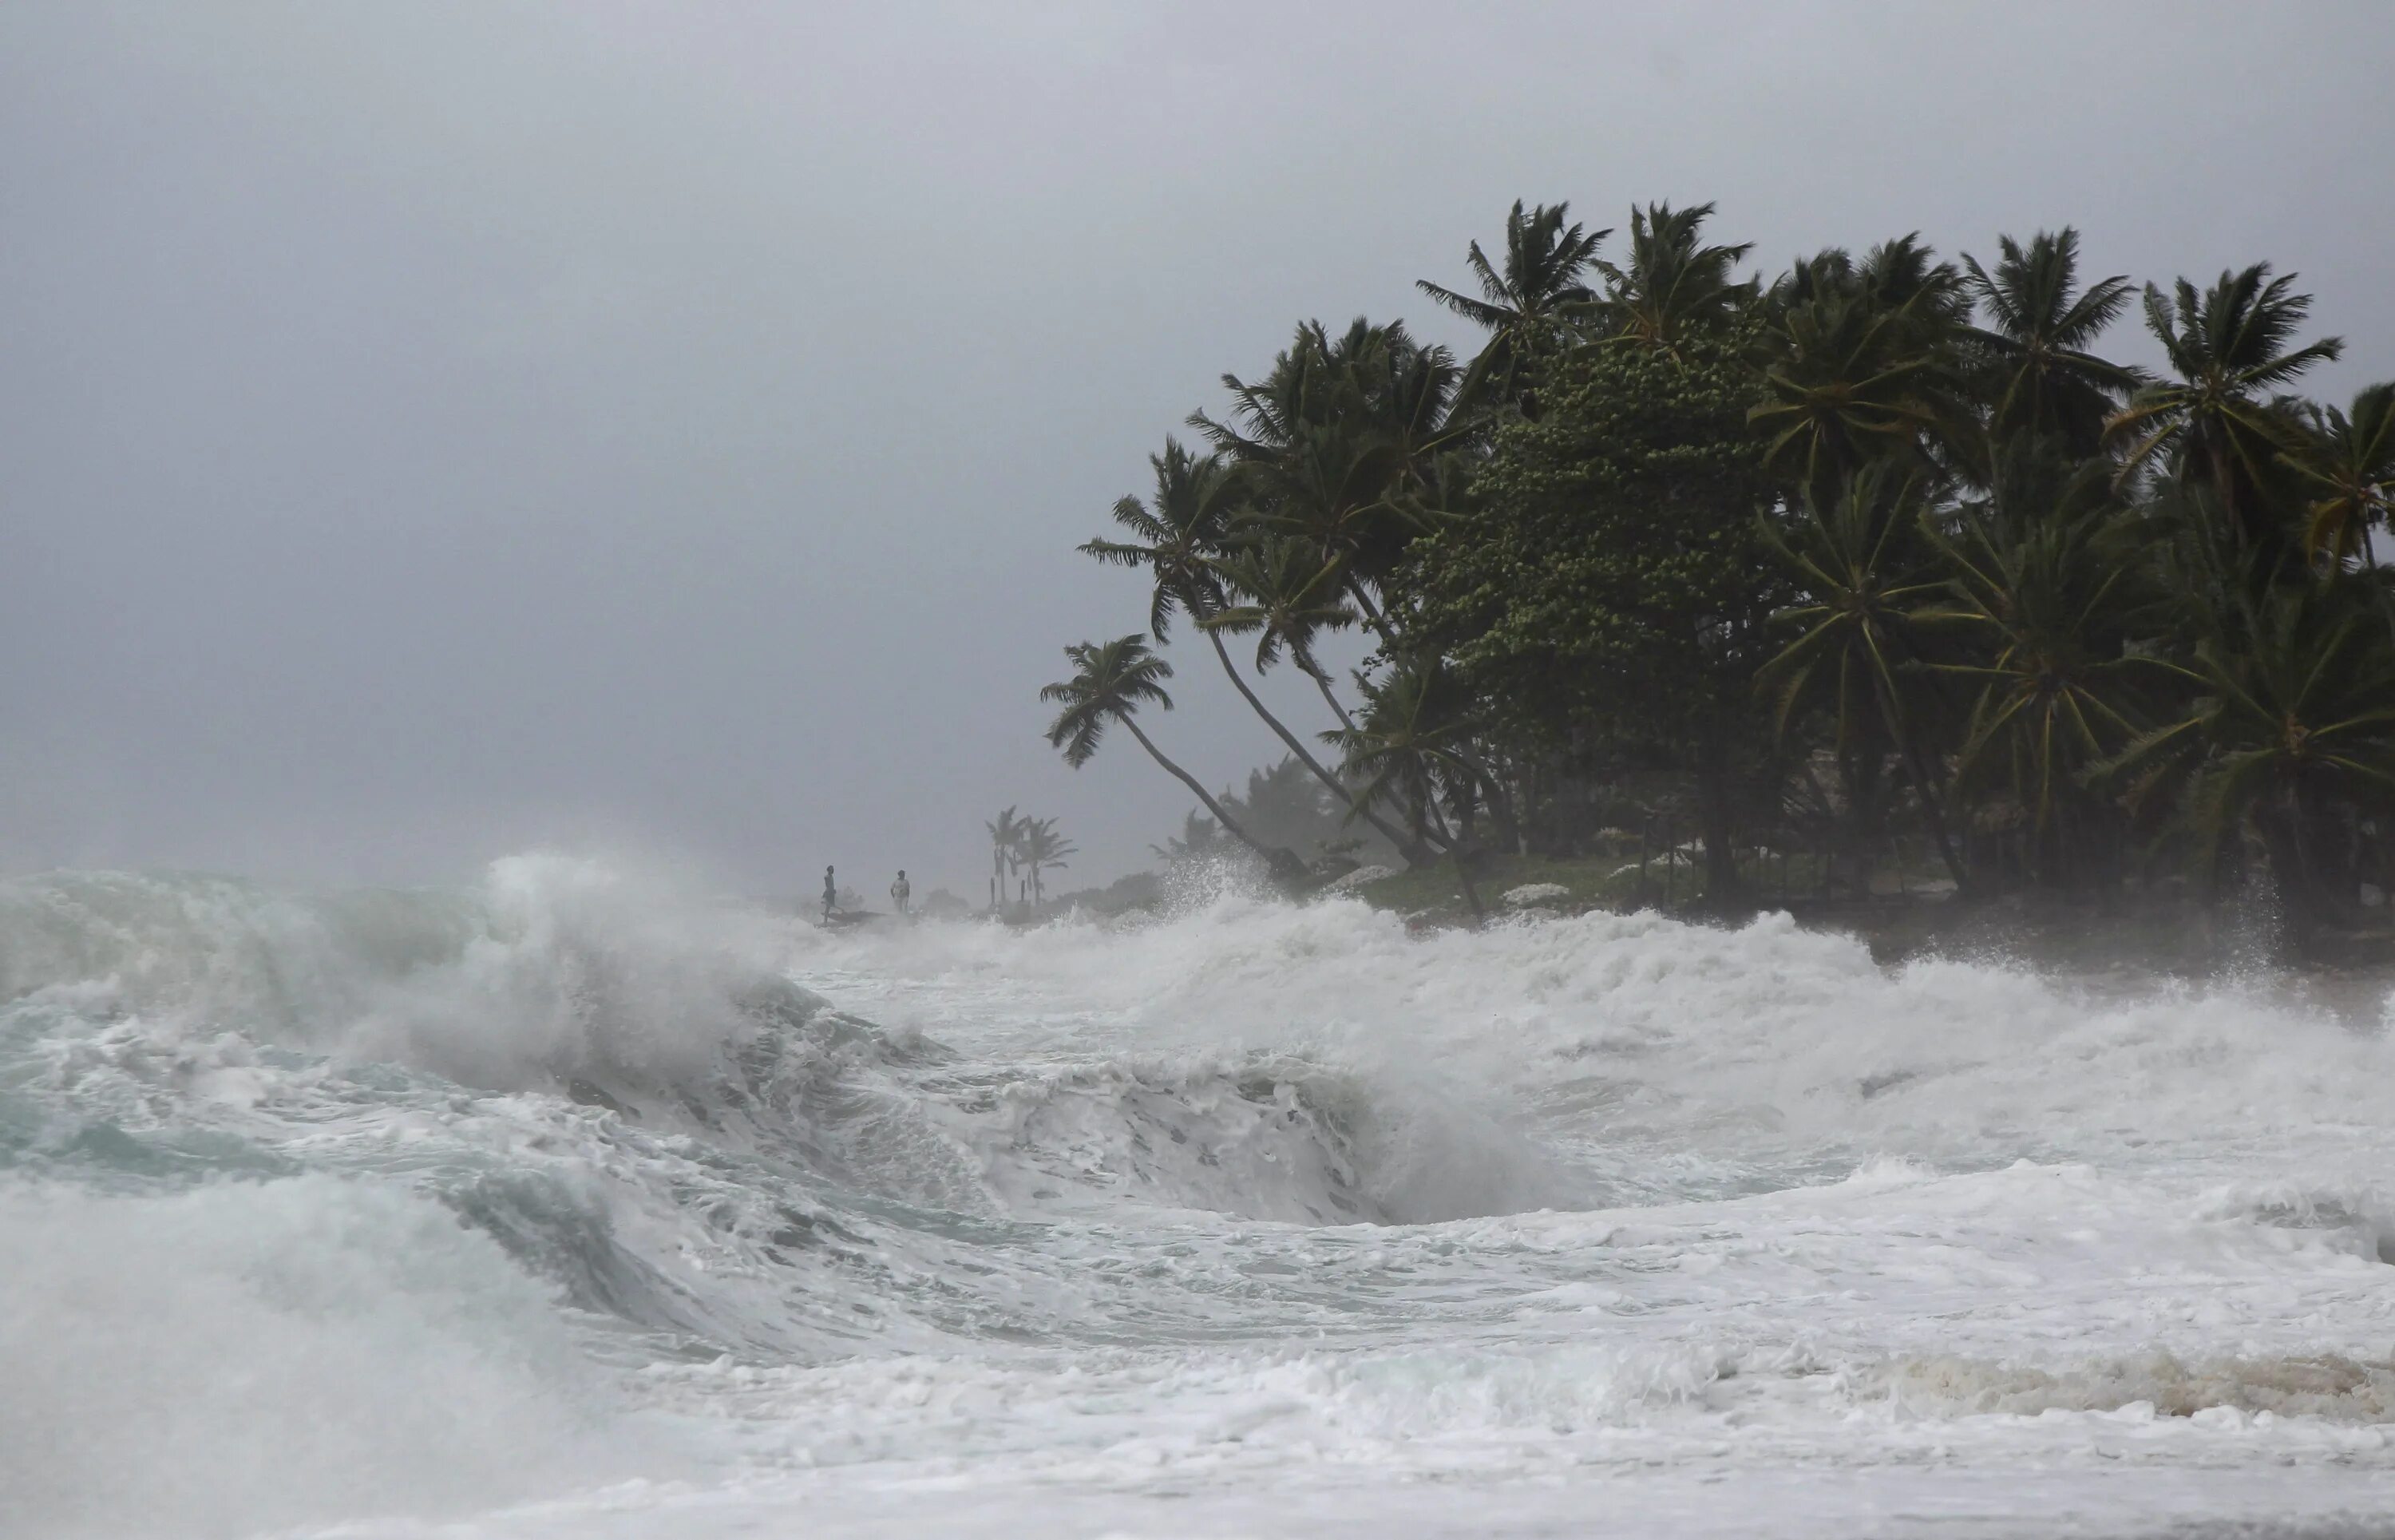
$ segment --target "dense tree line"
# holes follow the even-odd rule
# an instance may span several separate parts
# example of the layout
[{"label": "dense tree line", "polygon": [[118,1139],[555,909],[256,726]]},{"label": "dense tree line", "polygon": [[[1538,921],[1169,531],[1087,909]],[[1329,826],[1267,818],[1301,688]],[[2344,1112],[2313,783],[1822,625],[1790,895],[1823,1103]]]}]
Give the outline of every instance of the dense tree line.
[{"label": "dense tree line", "polygon": [[[1702,843],[1706,902],[1727,909],[1752,901],[1758,847],[1811,851],[1814,885],[1852,892],[1909,850],[1940,864],[1965,896],[2019,889],[2097,896],[2168,883],[2206,897],[2267,879],[2299,933],[2347,923],[2395,883],[2395,586],[2372,544],[2395,492],[2395,384],[2330,405],[2292,393],[2341,343],[2309,334],[2310,299],[2265,263],[2166,287],[2083,275],[2073,230],[1999,240],[1993,260],[1944,261],[1915,235],[1804,257],[1769,280],[1743,273],[1750,247],[1710,242],[1711,206],[1634,209],[1620,261],[1562,206],[1515,205],[1497,255],[1469,246],[1470,292],[1422,282],[1424,295],[1486,332],[1472,359],[1418,341],[1402,323],[1304,324],[1261,377],[1224,377],[1229,405],[1153,456],[1154,491],[1116,505],[1116,532],[1082,548],[1148,580],[1147,630],[1072,648],[1051,738],[1078,765],[1118,724],[1291,883],[1303,880],[1295,854],[1250,830],[1163,752],[1134,718],[1171,704],[1161,647],[1184,624],[1303,771],[1413,863],[1504,849],[1571,856],[1622,830]],[[1248,678],[1283,667],[1306,677],[1331,725],[1304,733],[1266,709]],[[2166,362],[2150,373],[2102,356],[2108,328],[2135,312]],[[1355,627],[1370,642],[1367,665],[1341,680],[1317,656],[1322,637]]]}]

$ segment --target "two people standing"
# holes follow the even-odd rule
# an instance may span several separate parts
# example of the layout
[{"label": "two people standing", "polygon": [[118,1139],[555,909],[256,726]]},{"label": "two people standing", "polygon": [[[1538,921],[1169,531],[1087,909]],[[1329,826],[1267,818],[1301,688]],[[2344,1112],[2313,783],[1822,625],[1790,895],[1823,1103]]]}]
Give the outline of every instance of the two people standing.
[{"label": "two people standing", "polygon": [[[900,869],[890,891],[895,912],[902,917],[911,917],[911,887],[904,869]],[[839,895],[834,866],[828,865],[825,869],[823,882],[823,921],[828,923],[839,909]]]}]

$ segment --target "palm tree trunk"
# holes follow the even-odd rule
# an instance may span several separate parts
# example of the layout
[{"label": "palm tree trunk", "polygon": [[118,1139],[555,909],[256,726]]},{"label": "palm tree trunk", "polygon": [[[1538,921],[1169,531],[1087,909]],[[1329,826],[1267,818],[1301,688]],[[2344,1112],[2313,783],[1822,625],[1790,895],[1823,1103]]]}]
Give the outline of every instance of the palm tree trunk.
[{"label": "palm tree trunk", "polygon": [[1466,867],[1464,842],[1458,840],[1448,827],[1444,816],[1437,808],[1436,796],[1425,799],[1432,818],[1436,822],[1438,833],[1448,842],[1460,881],[1475,926],[1486,924],[1486,911]]},{"label": "palm tree trunk", "polygon": [[1277,878],[1286,884],[1303,885],[1312,878],[1301,858],[1285,847],[1266,847],[1246,831],[1196,777],[1158,750],[1131,718],[1124,715],[1118,719],[1154,760],[1188,788],[1223,829],[1264,858]]},{"label": "palm tree trunk", "polygon": [[1224,670],[1242,697],[1307,770],[1343,802],[1356,808],[1360,816],[1396,848],[1409,865],[1420,865],[1428,856],[1417,846],[1411,845],[1368,807],[1358,806],[1348,787],[1315,760],[1299,740],[1259,699],[1234,665],[1218,631],[1209,631],[1209,637]]},{"label": "palm tree trunk", "polygon": [[1313,679],[1326,702],[1344,728],[1351,732],[1355,731],[1355,724],[1345,709],[1336,697],[1326,675],[1317,668],[1300,664],[1301,668]]},{"label": "palm tree trunk", "polygon": [[1918,748],[1897,709],[1888,682],[1883,677],[1874,680],[1875,691],[1886,724],[1899,750],[1899,760],[1922,804],[1925,816],[1944,864],[1954,882],[1959,895],[1973,886],[1949,832],[1942,804],[1925,772]]}]

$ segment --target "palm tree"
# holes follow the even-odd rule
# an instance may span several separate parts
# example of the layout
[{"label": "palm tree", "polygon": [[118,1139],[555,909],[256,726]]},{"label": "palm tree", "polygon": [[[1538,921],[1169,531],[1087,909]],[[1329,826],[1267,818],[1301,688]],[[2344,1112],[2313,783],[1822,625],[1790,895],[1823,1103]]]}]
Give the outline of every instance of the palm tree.
[{"label": "palm tree", "polygon": [[1592,258],[1607,280],[1606,319],[1608,335],[1675,354],[1682,338],[1691,330],[1719,323],[1755,298],[1757,284],[1734,280],[1734,269],[1752,249],[1752,245],[1702,245],[1700,231],[1716,207],[1709,202],[1674,211],[1667,202],[1633,209],[1631,219],[1632,249],[1626,267]]},{"label": "palm tree", "polygon": [[2395,381],[2369,386],[2355,395],[2349,412],[2332,407],[2309,408],[2309,441],[2286,458],[2313,495],[2309,504],[2303,544],[2307,558],[2315,560],[2323,552],[2339,565],[2361,557],[2375,568],[2377,564],[2370,535],[2373,526],[2395,525]]},{"label": "palm tree", "polygon": [[1163,453],[1149,457],[1156,485],[1150,503],[1127,494],[1113,505],[1112,519],[1135,538],[1128,541],[1095,537],[1078,549],[1106,564],[1146,570],[1152,581],[1149,630],[1159,643],[1166,641],[1176,612],[1201,620],[1219,607],[1220,597],[1210,561],[1223,548],[1241,496],[1232,467],[1216,455],[1198,456],[1169,436]]},{"label": "palm tree", "polygon": [[1211,632],[1258,636],[1254,668],[1261,676],[1285,657],[1316,683],[1328,706],[1344,725],[1353,725],[1312,648],[1320,634],[1343,631],[1356,622],[1359,615],[1344,596],[1338,565],[1319,562],[1311,547],[1300,538],[1285,537],[1262,538],[1210,564],[1227,599],[1224,608],[1202,623]]},{"label": "palm tree", "polygon": [[[1138,538],[1133,543],[1095,538],[1079,549],[1111,564],[1145,568],[1153,578],[1150,614],[1153,633],[1161,641],[1175,613],[1184,613],[1198,623],[1225,674],[1246,703],[1309,772],[1343,801],[1348,790],[1309,752],[1303,741],[1265,705],[1229,656],[1222,628],[1211,623],[1227,601],[1221,583],[1226,571],[1262,579],[1266,562],[1249,548],[1224,555],[1225,544],[1236,538],[1234,508],[1242,485],[1233,467],[1217,455],[1198,457],[1171,440],[1162,454],[1151,457],[1157,485],[1150,503],[1126,496],[1113,509],[1114,520]],[[1284,562],[1308,560],[1302,548],[1287,550],[1293,542],[1276,542]],[[1321,569],[1336,575],[1336,563]]]},{"label": "palm tree", "polygon": [[1158,763],[1187,787],[1224,830],[1263,856],[1277,880],[1302,885],[1309,877],[1302,860],[1284,847],[1266,847],[1249,835],[1200,782],[1160,750],[1140,727],[1135,716],[1144,704],[1170,711],[1173,706],[1162,682],[1172,675],[1171,665],[1149,649],[1145,634],[1133,633],[1101,644],[1083,642],[1064,649],[1076,670],[1071,678],[1043,686],[1039,698],[1063,705],[1045,735],[1076,770],[1094,755],[1108,726],[1119,723]]},{"label": "palm tree", "polygon": [[2385,813],[2395,804],[2395,652],[2355,578],[2338,578],[2322,584],[2269,589],[2194,649],[2197,699],[2190,713],[2138,739],[2100,769],[2106,777],[2133,777],[2133,801],[2178,791],[2206,869],[2216,870],[2229,836],[2246,827],[2260,836],[2301,939],[2312,925],[2353,901],[2352,831],[2336,828],[2336,806]]},{"label": "palm tree", "polygon": [[1821,705],[1832,710],[1842,763],[1859,738],[1872,753],[1878,741],[1895,747],[1949,871],[1960,886],[1969,882],[1948,829],[1937,781],[1928,769],[1914,712],[1908,709],[1908,682],[1928,656],[1927,632],[1942,617],[1927,604],[1942,588],[1926,567],[1921,542],[1922,489],[1916,477],[1899,477],[1883,463],[1849,478],[1833,502],[1806,495],[1800,519],[1784,528],[1766,521],[1762,537],[1806,594],[1806,603],[1783,611],[1778,618],[1804,627],[1803,632],[1758,670],[1757,686],[1778,692],[1780,730],[1800,705]]},{"label": "palm tree", "polygon": [[993,820],[986,821],[985,826],[992,843],[993,855],[993,893],[999,907],[1004,906],[1010,870],[1019,865],[1021,838],[1025,822],[1016,817],[1015,806],[1011,804]]},{"label": "palm tree", "polygon": [[2025,247],[2009,236],[1999,237],[2000,257],[1991,274],[1973,256],[1964,256],[1970,292],[1988,312],[1990,327],[1966,327],[1966,336],[1991,359],[1993,382],[1990,426],[1998,435],[2051,433],[2080,457],[2094,456],[2101,443],[2105,423],[2141,379],[2135,370],[2111,364],[2089,351],[2134,297],[2130,279],[2118,274],[2077,289],[2078,232],[2068,225],[2058,232],[2038,232]]},{"label": "palm tree", "polygon": [[2310,309],[2310,297],[2292,291],[2295,273],[2272,278],[2269,263],[2257,263],[2236,272],[2226,272],[2201,296],[2183,276],[2175,285],[2175,300],[2150,283],[2143,293],[2148,329],[2163,345],[2175,378],[2141,388],[2107,423],[2107,434],[2128,445],[2120,473],[2125,481],[2167,459],[2182,476],[2200,479],[2209,485],[2244,549],[2271,544],[2263,488],[2266,474],[2281,454],[2302,449],[2300,430],[2271,396],[2318,363],[2340,356],[2343,343],[2335,337],[2290,347]]},{"label": "palm tree", "polygon": [[1965,306],[1958,275],[1912,235],[1876,246],[1859,266],[1843,250],[1831,249],[1800,262],[1776,285],[1771,298],[1772,327],[1766,340],[1765,399],[1750,412],[1750,421],[1769,433],[1765,460],[1825,503],[1835,501],[1846,480],[1871,460],[1897,457],[1928,468],[1932,443],[1958,440],[1963,417],[1949,343]]},{"label": "palm tree", "polygon": [[[1220,651],[1224,634],[1259,633],[1255,668],[1261,676],[1285,653],[1313,682],[1342,725],[1354,725],[1311,647],[1321,631],[1343,629],[1356,621],[1356,611],[1342,598],[1336,565],[1322,565],[1303,538],[1283,538],[1247,547],[1212,564],[1227,598],[1224,608],[1201,623]],[[1419,864],[1432,854],[1419,842],[1385,821],[1366,803],[1356,803],[1353,788],[1317,762],[1250,694],[1250,703],[1272,724],[1299,763],[1400,852],[1409,864]]]},{"label": "palm tree", "polygon": [[1969,514],[1959,538],[1931,538],[1947,558],[1960,619],[1985,639],[1985,660],[1938,664],[1940,673],[1978,684],[1955,777],[1964,786],[2002,774],[2029,821],[2027,854],[2041,881],[2058,883],[2084,867],[2092,848],[2086,823],[2106,811],[2084,790],[2084,774],[2136,736],[2137,674],[2167,667],[2124,646],[2136,564],[2104,544],[2114,529],[2111,511],[2099,507],[2075,517],[2047,517],[2009,540],[1985,513]]},{"label": "palm tree", "polygon": [[1475,240],[1469,245],[1467,263],[1482,294],[1478,299],[1422,279],[1416,286],[1446,308],[1490,332],[1489,339],[1466,371],[1457,393],[1471,405],[1526,401],[1523,375],[1532,363],[1565,344],[1573,321],[1595,299],[1583,279],[1609,229],[1589,232],[1580,224],[1564,225],[1568,204],[1541,205],[1528,210],[1518,199],[1507,217],[1502,270],[1489,260]]},{"label": "palm tree", "polygon": [[1057,830],[1054,818],[1027,820],[1021,836],[1021,846],[1023,860],[1030,874],[1033,905],[1037,908],[1044,904],[1043,870],[1052,869],[1062,870],[1067,865],[1066,857],[1078,853],[1078,847]]},{"label": "palm tree", "polygon": [[1371,591],[1396,567],[1411,538],[1424,525],[1422,491],[1438,484],[1441,461],[1458,450],[1474,424],[1455,408],[1461,370],[1446,348],[1418,344],[1400,322],[1377,326],[1359,318],[1336,339],[1318,322],[1304,323],[1265,377],[1252,385],[1225,374],[1235,405],[1227,421],[1193,412],[1188,422],[1241,469],[1255,516],[1266,529],[1307,539],[1324,565],[1337,565],[1348,592],[1366,620],[1391,641],[1388,624]]},{"label": "palm tree", "polygon": [[1467,866],[1464,844],[1449,827],[1440,807],[1442,796],[1465,801],[1485,786],[1486,775],[1469,750],[1474,727],[1462,684],[1440,663],[1406,659],[1377,684],[1367,684],[1360,722],[1322,735],[1343,751],[1343,768],[1358,787],[1355,805],[1359,809],[1384,800],[1406,810],[1420,840],[1434,832],[1452,854],[1464,894],[1475,923],[1486,916]]}]

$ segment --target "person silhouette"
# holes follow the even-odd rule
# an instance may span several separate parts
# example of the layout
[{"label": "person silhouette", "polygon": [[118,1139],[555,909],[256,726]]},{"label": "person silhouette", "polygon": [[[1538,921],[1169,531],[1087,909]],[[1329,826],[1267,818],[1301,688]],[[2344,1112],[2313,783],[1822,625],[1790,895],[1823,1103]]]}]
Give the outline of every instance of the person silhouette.
[{"label": "person silhouette", "polygon": [[890,891],[895,912],[903,918],[910,915],[909,902],[911,896],[911,888],[904,869],[900,869]]},{"label": "person silhouette", "polygon": [[828,865],[825,868],[823,889],[823,917],[827,923],[837,908],[837,888],[833,865]]}]

